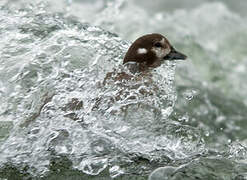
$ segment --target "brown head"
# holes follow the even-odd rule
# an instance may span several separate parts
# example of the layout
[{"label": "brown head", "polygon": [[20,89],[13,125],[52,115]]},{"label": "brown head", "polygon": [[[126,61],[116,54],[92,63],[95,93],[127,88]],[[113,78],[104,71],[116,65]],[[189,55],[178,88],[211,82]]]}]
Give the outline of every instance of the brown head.
[{"label": "brown head", "polygon": [[165,37],[160,34],[149,34],[143,36],[139,38],[131,45],[126,54],[123,62],[124,64],[128,62],[136,62],[140,64],[142,68],[141,69],[141,70],[149,68],[149,67],[154,68],[159,66],[166,60],[184,60],[188,57],[187,56],[175,50],[173,47]]}]

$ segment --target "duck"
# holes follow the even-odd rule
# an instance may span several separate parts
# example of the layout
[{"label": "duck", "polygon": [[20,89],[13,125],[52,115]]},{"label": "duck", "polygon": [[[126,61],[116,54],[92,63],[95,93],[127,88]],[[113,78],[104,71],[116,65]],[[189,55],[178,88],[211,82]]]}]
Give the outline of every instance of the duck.
[{"label": "duck", "polygon": [[156,33],[147,34],[140,37],[134,41],[127,51],[125,55],[123,60],[123,64],[129,72],[122,71],[118,73],[116,69],[112,72],[107,73],[103,83],[105,85],[107,81],[112,80],[115,82],[120,81],[124,81],[132,79],[135,75],[136,80],[141,79],[149,74],[150,76],[150,71],[162,65],[165,61],[182,60],[188,59],[186,55],[176,50],[171,44],[166,37],[160,34]]},{"label": "duck", "polygon": [[129,63],[130,62],[134,62],[138,63],[139,68],[138,69],[139,72],[144,71],[158,67],[162,64],[167,60],[184,60],[188,57],[186,55],[176,50],[170,43],[167,38],[162,35],[157,33],[152,33],[154,34],[149,34],[142,36],[135,40],[129,48],[123,60],[123,64]]},{"label": "duck", "polygon": [[[103,81],[102,86],[105,90],[105,92],[109,92],[109,89],[114,90],[115,94],[109,93],[110,94],[104,93],[103,97],[97,98],[94,105],[93,109],[98,110],[102,108],[99,107],[104,107],[102,110],[105,112],[113,107],[115,103],[120,104],[131,104],[131,102],[135,103],[137,99],[139,100],[143,98],[149,99],[145,97],[156,96],[159,88],[159,86],[153,82],[152,75],[152,70],[162,65],[165,61],[182,60],[188,59],[186,55],[176,50],[171,44],[166,37],[162,35],[157,33],[149,34],[140,37],[133,42],[127,51],[123,59],[122,65],[112,71],[107,73]],[[119,106],[126,107],[126,105],[121,105]],[[101,106],[103,102],[104,106]]]}]

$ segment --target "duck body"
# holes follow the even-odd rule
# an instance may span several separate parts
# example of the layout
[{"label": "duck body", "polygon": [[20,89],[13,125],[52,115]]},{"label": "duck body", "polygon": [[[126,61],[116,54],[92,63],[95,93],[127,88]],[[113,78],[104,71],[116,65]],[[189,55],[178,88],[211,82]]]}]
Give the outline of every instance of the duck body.
[{"label": "duck body", "polygon": [[134,41],[132,45],[129,48],[123,60],[123,65],[117,69],[115,69],[111,72],[107,73],[101,86],[106,90],[103,96],[98,98],[95,103],[94,109],[100,109],[106,112],[116,113],[116,108],[111,107],[116,106],[121,107],[120,111],[126,110],[131,104],[136,104],[140,103],[153,104],[153,101],[159,101],[158,98],[161,92],[166,93],[159,89],[160,84],[153,81],[152,74],[152,69],[156,68],[163,64],[167,60],[174,60],[179,59],[183,60],[187,58],[185,55],[175,50],[175,49],[169,42],[165,37],[160,34],[149,34],[141,37]]}]

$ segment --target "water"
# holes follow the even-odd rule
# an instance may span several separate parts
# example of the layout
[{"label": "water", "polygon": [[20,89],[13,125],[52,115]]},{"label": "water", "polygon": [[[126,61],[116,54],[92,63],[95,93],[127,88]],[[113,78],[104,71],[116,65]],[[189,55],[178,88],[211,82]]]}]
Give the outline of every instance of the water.
[{"label": "water", "polygon": [[[145,179],[153,180],[158,179],[232,179],[236,180],[247,179],[247,162],[246,119],[247,115],[246,54],[246,1],[240,0],[238,4],[230,1],[211,1],[201,0],[196,2],[191,0],[177,1],[159,1],[155,3],[119,0],[115,1],[57,1],[39,2],[2,0],[0,4],[0,153],[0,178],[5,179]],[[152,79],[141,79],[141,81],[115,82],[105,80],[107,73],[112,72],[114,77],[117,72],[127,71],[121,62],[131,42],[141,35],[152,32],[158,32],[163,34],[182,52],[188,55],[188,61],[169,62],[154,70]]]}]

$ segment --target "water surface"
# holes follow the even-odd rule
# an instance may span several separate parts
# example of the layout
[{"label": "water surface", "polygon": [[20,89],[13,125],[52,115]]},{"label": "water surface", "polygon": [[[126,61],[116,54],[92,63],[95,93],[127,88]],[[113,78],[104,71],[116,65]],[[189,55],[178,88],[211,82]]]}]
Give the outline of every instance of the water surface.
[{"label": "water surface", "polygon": [[[55,1],[41,2],[3,0],[0,4],[0,155],[0,177],[4,179],[120,179],[221,179],[247,179],[246,152],[247,105],[246,68],[246,44],[247,34],[245,0],[234,3],[230,1],[211,1],[201,0],[196,2],[191,0],[177,1],[157,1],[157,3],[118,0],[114,1]],[[122,64],[122,60],[131,42],[141,35],[153,32],[162,33],[181,51],[188,55],[188,61],[168,62],[153,71],[151,80],[144,78],[138,81],[103,83],[107,73],[127,71]]]}]

